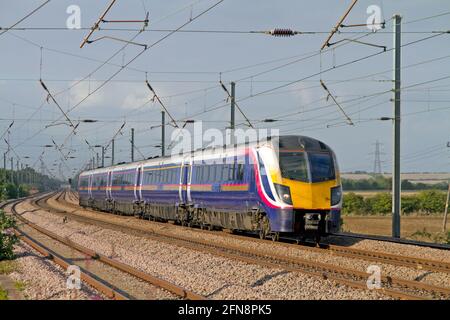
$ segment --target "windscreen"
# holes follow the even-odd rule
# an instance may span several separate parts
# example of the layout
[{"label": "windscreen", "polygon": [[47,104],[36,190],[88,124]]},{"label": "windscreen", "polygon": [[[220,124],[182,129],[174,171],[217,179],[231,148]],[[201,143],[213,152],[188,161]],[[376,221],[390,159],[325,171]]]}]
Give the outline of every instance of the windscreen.
[{"label": "windscreen", "polygon": [[331,153],[314,153],[308,152],[308,154],[302,151],[280,151],[279,155],[280,159],[280,169],[283,178],[305,182],[318,182],[331,180],[335,179],[335,172],[333,159]]},{"label": "windscreen", "polygon": [[308,171],[308,167],[306,157],[304,152],[286,152],[280,151],[280,168],[282,176],[283,177],[288,179],[306,182],[309,182]]},{"label": "windscreen", "polygon": [[326,181],[335,179],[335,173],[333,159],[330,153],[308,153],[309,163],[310,163],[311,177],[312,182]]}]

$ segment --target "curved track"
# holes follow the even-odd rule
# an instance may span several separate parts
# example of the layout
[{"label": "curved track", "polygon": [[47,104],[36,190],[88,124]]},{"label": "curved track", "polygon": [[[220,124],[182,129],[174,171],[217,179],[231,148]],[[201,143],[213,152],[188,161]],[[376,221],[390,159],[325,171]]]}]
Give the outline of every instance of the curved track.
[{"label": "curved track", "polygon": [[[303,245],[301,249],[319,253],[328,250],[334,254],[344,257],[353,258],[382,263],[400,266],[422,270],[450,273],[450,263],[402,255],[393,254],[377,251],[352,248],[340,245],[326,244],[321,244],[320,247],[314,247],[312,243]],[[77,199],[74,192],[66,192],[58,195],[56,200],[74,209],[80,209],[80,207],[74,204]],[[262,241],[267,242],[273,242],[270,240],[264,240],[252,238],[247,235],[227,234],[227,236],[248,241],[253,241],[259,243]],[[288,247],[298,247],[298,244],[289,243],[294,239],[285,238],[289,242],[278,242],[277,245]],[[201,232],[217,233],[215,231],[202,230]],[[72,203],[67,201],[66,196],[71,199]]]},{"label": "curved track", "polygon": [[[52,208],[46,201],[52,197],[63,203],[64,193],[56,193],[51,196],[37,200],[35,205],[53,213],[66,216],[76,220],[90,224],[94,224],[122,231],[126,233],[139,234],[152,239],[183,247],[253,264],[274,268],[279,268],[289,271],[293,271],[328,279],[355,288],[367,290],[367,273],[338,266],[295,257],[282,256],[272,252],[248,249],[241,246],[236,246],[225,244],[213,243],[199,239],[195,239],[177,234],[173,234],[159,230],[154,230],[150,232],[144,228],[131,227],[122,223],[111,221],[106,213],[100,218],[88,217],[76,212],[84,210],[73,204],[65,203],[65,210]],[[419,282],[388,277],[382,277],[382,292],[393,297],[403,299],[450,299],[450,289]],[[369,260],[382,259],[385,264],[393,260],[395,264],[400,264],[410,267],[419,260],[411,261],[411,257],[399,257],[395,259],[386,254],[375,255],[363,254],[362,250],[353,249],[352,253],[340,251],[340,254]],[[432,268],[447,268],[441,264],[436,262],[422,261],[422,265]],[[312,250],[325,250],[318,248],[308,248]],[[279,245],[293,245],[283,243]],[[254,238],[253,241],[261,241]],[[235,235],[230,236],[242,237]]]},{"label": "curved track", "polygon": [[[18,200],[14,202],[3,203],[2,208],[11,205],[10,211],[19,222],[15,231],[19,238],[31,246],[42,254],[56,263],[66,269],[71,265],[76,264],[76,260],[84,260],[84,265],[88,264],[89,268],[80,268],[82,280],[112,299],[126,299],[149,298],[154,297],[153,293],[159,290],[167,290],[170,294],[165,293],[162,295],[169,299],[171,296],[191,300],[204,300],[207,298],[187,290],[165,280],[152,276],[133,267],[113,259],[82,246],[66,238],[64,238],[29,221],[21,216],[24,212],[18,212],[17,207],[23,200]],[[143,281],[154,292],[148,292],[148,288],[145,296],[143,296],[142,287],[138,289],[134,286],[128,286],[127,284],[136,280]],[[71,259],[60,252],[70,252]],[[106,277],[118,282],[117,284],[105,279]],[[53,194],[44,196],[45,199]],[[38,198],[35,203],[43,198]],[[99,264],[104,265],[99,268]],[[134,295],[134,291],[139,292]]]}]

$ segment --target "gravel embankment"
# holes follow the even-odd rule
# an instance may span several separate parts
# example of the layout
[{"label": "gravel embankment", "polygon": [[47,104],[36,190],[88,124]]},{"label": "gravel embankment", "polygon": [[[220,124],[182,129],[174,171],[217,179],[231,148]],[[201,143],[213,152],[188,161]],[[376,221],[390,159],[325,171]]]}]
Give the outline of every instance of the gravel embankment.
[{"label": "gravel embankment", "polygon": [[[42,211],[24,213],[24,217],[62,236],[68,237],[72,240],[100,253],[105,254],[155,276],[162,278],[190,290],[207,296],[212,299],[387,299],[390,298],[376,291],[360,290],[337,284],[333,281],[312,277],[298,273],[287,273],[280,269],[273,269],[244,263],[148,239],[144,237],[129,235],[121,232],[81,223],[69,219],[68,223],[63,223],[61,217]],[[22,205],[19,210],[31,209],[30,206]],[[134,220],[142,224],[144,221]]]},{"label": "gravel embankment", "polygon": [[[314,262],[319,261],[324,263],[335,264],[347,268],[366,272],[368,266],[373,265],[378,265],[381,269],[382,275],[411,280],[419,279],[423,282],[439,286],[450,287],[450,275],[446,273],[434,272],[423,270],[358,259],[347,258],[339,256],[325,250],[322,252],[313,252],[301,246],[288,246],[278,243],[255,241],[241,237],[227,235],[220,232],[206,232],[190,228],[185,228],[168,224],[150,222],[128,217],[118,216],[105,213],[101,213],[81,209],[76,212],[91,217],[112,220],[116,222],[125,223],[130,226],[150,231],[155,230],[163,230],[174,234],[186,236],[201,240],[205,240],[217,243],[229,244],[241,246],[245,248],[252,249],[262,250],[292,257],[297,257],[310,260]],[[435,260],[450,262],[450,252],[436,249],[428,248],[369,240],[363,240],[350,247],[372,250],[389,253]],[[63,204],[50,199],[49,204],[60,209],[69,209]]]},{"label": "gravel embankment", "polygon": [[73,289],[68,289],[66,284],[67,278],[66,270],[46,259],[31,247],[21,242],[15,246],[17,269],[9,275],[13,280],[22,284],[23,290],[22,294],[26,299],[39,300],[76,300],[99,299],[107,299],[103,295],[99,293],[94,289],[82,282],[81,290]]}]

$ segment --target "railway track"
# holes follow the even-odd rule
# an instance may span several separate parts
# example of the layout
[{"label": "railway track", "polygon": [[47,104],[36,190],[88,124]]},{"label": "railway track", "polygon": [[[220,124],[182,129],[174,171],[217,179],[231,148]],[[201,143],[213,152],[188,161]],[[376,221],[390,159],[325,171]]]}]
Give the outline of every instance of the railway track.
[{"label": "railway track", "polygon": [[[66,238],[60,236],[35,224],[21,216],[21,213],[16,208],[23,200],[6,203],[3,206],[11,205],[10,211],[19,222],[15,232],[21,240],[27,243],[46,257],[50,259],[65,269],[74,264],[80,267],[81,275],[81,279],[108,297],[114,299],[125,300],[147,298],[153,298],[158,290],[166,291],[175,297],[190,300],[206,300],[206,297],[180,287],[165,280],[152,276],[133,267],[113,259],[82,246]],[[113,284],[106,278],[112,279],[120,285]],[[77,262],[82,261],[85,266],[89,265],[88,269]],[[130,283],[135,284],[129,289],[123,289],[123,287],[128,288]],[[51,243],[46,245],[42,242]],[[69,253],[65,255],[60,252]]]},{"label": "railway track", "polygon": [[392,237],[373,235],[358,234],[352,233],[343,232],[341,233],[334,233],[331,235],[335,237],[363,239],[379,241],[394,243],[412,245],[437,249],[442,250],[450,250],[450,245],[446,244],[425,242],[406,239],[397,239]]},{"label": "railway track", "polygon": [[[322,254],[324,250],[328,250],[333,254],[349,258],[361,259],[374,262],[383,263],[422,270],[449,273],[450,275],[450,263],[408,256],[393,254],[370,250],[351,248],[345,246],[329,244],[322,244],[318,247],[311,243],[312,244],[304,244],[301,249]],[[268,242],[273,242],[270,240],[255,239],[251,237],[228,233],[224,236],[232,237],[238,239],[260,243],[261,241]],[[57,196],[57,201],[63,201],[69,206],[75,209],[79,209],[80,208],[64,199],[68,194],[73,200],[74,193],[66,192]],[[299,248],[296,242],[296,239],[288,238],[284,238],[289,242],[279,242],[275,244],[285,247]],[[201,230],[202,232],[216,233],[213,231]]]},{"label": "railway track", "polygon": [[[338,266],[295,257],[290,257],[276,254],[276,253],[244,248],[240,246],[213,243],[199,239],[195,239],[158,230],[149,231],[142,228],[127,226],[121,223],[111,221],[107,219],[101,219],[83,216],[75,212],[81,208],[75,208],[72,212],[65,210],[56,210],[47,204],[47,200],[53,197],[45,197],[35,201],[35,205],[47,211],[61,215],[68,216],[73,219],[86,223],[100,225],[107,228],[119,230],[123,232],[142,235],[150,239],[207,253],[253,264],[311,275],[332,280],[341,284],[360,289],[367,290],[367,273]],[[450,289],[410,280],[399,279],[385,276],[381,277],[382,285],[382,292],[395,298],[406,299],[450,299]],[[55,200],[60,200],[64,193],[54,193]]]}]

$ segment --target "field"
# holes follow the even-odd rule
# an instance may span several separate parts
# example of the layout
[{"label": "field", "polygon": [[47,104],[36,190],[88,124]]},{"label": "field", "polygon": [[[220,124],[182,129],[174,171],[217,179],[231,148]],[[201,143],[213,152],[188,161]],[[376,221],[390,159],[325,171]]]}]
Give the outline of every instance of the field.
[{"label": "field", "polygon": [[[401,236],[405,238],[428,241],[432,240],[432,237],[441,233],[442,227],[443,216],[418,216],[414,217],[406,216],[401,218]],[[390,236],[391,234],[391,216],[343,216],[344,223],[343,228],[344,231],[349,232],[366,234]],[[450,229],[450,223],[447,222],[448,229]]]},{"label": "field", "polygon": [[[360,195],[366,198],[368,197],[372,197],[380,193],[391,193],[391,191],[389,190],[363,190],[345,191],[344,189],[344,194],[353,193]],[[421,192],[420,190],[408,191],[407,189],[406,191],[402,190],[401,194],[404,196],[411,196],[416,195]]]},{"label": "field", "polygon": [[[450,173],[446,172],[441,173],[401,173],[401,179],[403,180],[405,179],[411,182],[416,183],[435,184],[434,183],[446,182],[450,180]],[[347,173],[343,172],[345,173],[341,173],[341,177],[345,179],[354,180],[370,179],[374,178],[370,174],[362,173]],[[388,178],[392,175],[384,173],[383,176]]]}]

